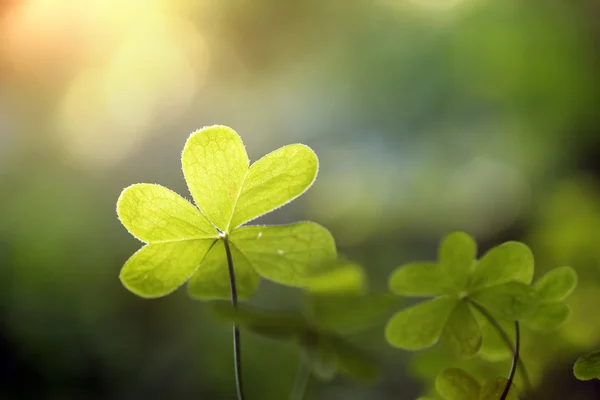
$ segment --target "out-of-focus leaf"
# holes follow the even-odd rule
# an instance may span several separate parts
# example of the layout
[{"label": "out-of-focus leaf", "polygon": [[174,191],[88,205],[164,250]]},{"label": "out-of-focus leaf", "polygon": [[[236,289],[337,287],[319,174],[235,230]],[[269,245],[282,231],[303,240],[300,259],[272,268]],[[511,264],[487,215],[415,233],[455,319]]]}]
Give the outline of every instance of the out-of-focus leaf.
[{"label": "out-of-focus leaf", "polygon": [[334,378],[337,372],[337,357],[331,343],[331,339],[327,336],[316,335],[318,336],[313,336],[314,342],[312,339],[308,340],[304,340],[302,346],[305,359],[311,370],[316,377],[321,380],[328,381]]},{"label": "out-of-focus leaf", "polygon": [[302,336],[312,329],[304,316],[291,310],[264,310],[245,304],[239,304],[235,308],[231,303],[223,301],[218,301],[211,304],[211,311],[218,317],[228,322],[232,322],[255,332],[261,335],[277,339],[284,339]]},{"label": "out-of-focus leaf", "polygon": [[404,265],[396,269],[391,275],[389,281],[390,290],[395,294],[407,296],[428,296],[439,295],[451,291],[452,283],[438,264],[431,262],[418,262]]},{"label": "out-of-focus leaf", "polygon": [[440,267],[444,273],[453,283],[454,289],[458,291],[465,289],[469,278],[473,270],[475,263],[477,248],[476,243],[470,235],[464,232],[453,232],[446,236],[443,240],[438,250],[438,258]]},{"label": "out-of-focus leaf", "polygon": [[[475,313],[476,318],[481,327],[483,339],[479,354],[484,360],[495,362],[507,359],[513,356],[511,351],[501,337],[497,329],[478,312]],[[509,321],[498,319],[497,322],[505,332],[512,332],[514,329],[514,323]]]},{"label": "out-of-focus leaf", "polygon": [[476,302],[500,317],[512,321],[521,319],[527,316],[536,308],[538,301],[536,291],[528,285],[517,282],[510,282],[485,288],[472,293],[469,297]]},{"label": "out-of-focus leaf", "polygon": [[384,318],[398,305],[400,301],[397,296],[385,292],[365,295],[328,295],[322,294],[310,295],[308,298],[308,305],[310,318],[315,324],[324,329],[340,333],[353,333],[369,327],[375,324]]},{"label": "out-of-focus leaf", "polygon": [[593,379],[600,379],[600,349],[592,352],[578,358],[574,366],[573,370],[574,374],[577,379],[585,381]]},{"label": "out-of-focus leaf", "polygon": [[[507,379],[502,377],[498,377],[487,382],[483,385],[480,396],[479,400],[499,400],[505,388],[507,383]],[[519,400],[518,391],[513,383],[505,400]]]},{"label": "out-of-focus leaf", "polygon": [[311,293],[329,295],[333,294],[354,295],[365,293],[367,289],[366,277],[364,271],[360,266],[353,264],[343,264],[336,261],[331,263],[327,263],[322,266],[323,270],[307,277],[303,287]]},{"label": "out-of-focus leaf", "polygon": [[441,340],[453,353],[457,357],[463,359],[471,358],[477,354],[482,344],[482,336],[480,328],[472,314],[466,301],[459,301],[448,319],[441,336]]},{"label": "out-of-focus leaf", "polygon": [[560,327],[567,319],[570,313],[570,308],[565,304],[561,302],[553,302],[551,303],[545,303],[538,305],[534,313],[524,320],[528,327],[539,332],[546,332],[554,330]]},{"label": "out-of-focus leaf", "polygon": [[534,288],[537,290],[540,301],[555,302],[564,300],[573,290],[577,284],[577,275],[573,268],[566,266],[562,267],[556,268],[547,273],[534,283]]},{"label": "out-of-focus leaf", "polygon": [[336,354],[337,367],[341,374],[358,381],[370,383],[378,379],[380,375],[380,365],[375,358],[356,346],[340,338],[336,338],[330,343]]},{"label": "out-of-focus leaf", "polygon": [[435,381],[435,387],[444,400],[478,400],[480,395],[481,386],[470,374],[463,370],[458,368],[449,368],[442,371],[437,377]]},{"label": "out-of-focus leaf", "polygon": [[470,286],[471,291],[514,281],[530,284],[532,280],[534,271],[534,260],[530,249],[524,244],[517,242],[506,242],[488,251],[478,262],[475,267]]},{"label": "out-of-focus leaf", "polygon": [[405,309],[397,313],[391,318],[386,327],[385,332],[386,339],[392,346],[409,350],[418,350],[429,347],[437,343],[442,332],[445,324],[455,307],[458,300],[456,297],[448,296],[442,296],[431,300],[425,301],[414,306]]}]

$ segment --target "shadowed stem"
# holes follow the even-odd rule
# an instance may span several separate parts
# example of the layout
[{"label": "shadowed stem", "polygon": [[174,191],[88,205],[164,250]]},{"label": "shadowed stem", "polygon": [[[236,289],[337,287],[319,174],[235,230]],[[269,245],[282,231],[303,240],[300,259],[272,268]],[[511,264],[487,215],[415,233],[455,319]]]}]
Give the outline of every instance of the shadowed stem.
[{"label": "shadowed stem", "polygon": [[[468,300],[469,304],[470,304],[482,314],[492,325],[497,331],[503,341],[510,350],[514,357],[516,350],[512,343],[510,338],[507,333],[493,316],[484,308],[477,303],[471,300]],[[524,364],[521,358],[517,358],[517,364],[521,372],[526,389],[526,393],[532,393],[532,388],[530,379]]]},{"label": "shadowed stem", "polygon": [[512,385],[516,371],[519,359],[520,343],[520,332],[519,325],[518,321],[515,321],[515,349],[512,363],[506,385],[500,398],[500,400],[506,400]]},{"label": "shadowed stem", "polygon": [[299,365],[294,384],[292,391],[290,395],[290,400],[303,400],[304,396],[308,382],[310,378],[310,371],[307,364],[305,359],[301,355]]},{"label": "shadowed stem", "polygon": [[[238,400],[244,400],[245,398],[243,389],[242,370],[241,351],[240,334],[239,327],[234,323],[233,330],[233,339],[235,371],[235,376],[237,395]],[[238,300],[234,267],[229,241],[226,235],[222,237],[225,247],[227,258],[230,282],[231,302],[234,308],[237,308]]]}]

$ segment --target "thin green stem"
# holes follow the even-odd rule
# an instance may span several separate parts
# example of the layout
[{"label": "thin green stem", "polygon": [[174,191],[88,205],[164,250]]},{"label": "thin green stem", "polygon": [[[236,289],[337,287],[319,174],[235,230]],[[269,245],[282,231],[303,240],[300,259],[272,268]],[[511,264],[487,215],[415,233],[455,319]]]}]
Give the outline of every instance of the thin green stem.
[{"label": "thin green stem", "polygon": [[516,371],[519,359],[520,345],[520,330],[518,321],[515,321],[515,349],[512,363],[506,385],[500,398],[500,400],[506,400],[512,385]]},{"label": "thin green stem", "polygon": [[[233,330],[233,347],[235,370],[235,376],[237,396],[238,400],[244,400],[245,398],[243,388],[242,372],[241,349],[240,333],[238,325],[234,323]],[[233,261],[229,241],[226,235],[222,237],[222,238],[226,252],[228,264],[229,276],[230,280],[231,302],[234,308],[237,308],[238,300],[235,274]]]},{"label": "thin green stem", "polygon": [[[510,350],[513,355],[515,354],[516,350],[512,343],[510,338],[507,333],[493,316],[483,307],[477,303],[471,300],[468,300],[470,304],[488,320],[497,331],[501,338],[505,344]],[[530,379],[525,366],[521,358],[518,358],[517,362],[526,388],[526,393],[532,393],[532,387]]]},{"label": "thin green stem", "polygon": [[303,357],[300,357],[300,361],[294,384],[292,391],[290,395],[290,400],[303,400],[304,396],[308,382],[310,378],[310,371],[306,362]]}]

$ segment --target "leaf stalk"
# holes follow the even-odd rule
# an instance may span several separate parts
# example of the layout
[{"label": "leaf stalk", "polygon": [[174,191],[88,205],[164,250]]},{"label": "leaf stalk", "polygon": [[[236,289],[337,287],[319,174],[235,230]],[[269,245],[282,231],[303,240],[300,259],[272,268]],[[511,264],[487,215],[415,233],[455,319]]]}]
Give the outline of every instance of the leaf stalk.
[{"label": "leaf stalk", "polygon": [[[240,333],[238,325],[234,323],[233,328],[233,350],[235,370],[235,376],[237,396],[238,400],[243,400],[245,399],[243,387],[242,370],[241,349]],[[233,260],[229,241],[227,236],[224,235],[220,237],[223,240],[227,258],[230,282],[231,302],[234,308],[237,308],[238,304],[238,299],[235,274]]]}]

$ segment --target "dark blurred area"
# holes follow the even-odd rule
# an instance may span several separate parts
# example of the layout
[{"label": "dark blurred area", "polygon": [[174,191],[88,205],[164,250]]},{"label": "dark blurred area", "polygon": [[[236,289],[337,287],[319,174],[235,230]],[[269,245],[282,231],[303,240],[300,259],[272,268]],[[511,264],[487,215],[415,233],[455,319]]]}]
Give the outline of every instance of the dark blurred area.
[{"label": "dark blurred area", "polygon": [[[594,310],[600,302],[600,8],[598,1],[438,0],[219,1],[203,0],[5,0],[0,3],[0,399],[235,399],[229,327],[211,318],[204,303],[192,300],[184,289],[159,300],[143,300],[126,291],[117,278],[121,266],[140,245],[120,224],[114,211],[120,190],[136,182],[157,182],[189,198],[181,170],[180,155],[187,136],[201,126],[228,124],[242,136],[252,161],[287,143],[302,142],[313,148],[320,158],[319,179],[304,196],[258,222],[280,223],[309,219],[327,226],[335,235],[340,253],[366,267],[372,290],[386,288],[388,273],[404,262],[434,258],[438,240],[449,230],[464,229],[477,237],[481,252],[505,240],[522,240],[534,249],[537,276],[559,265],[572,265],[580,276],[580,285],[568,301],[573,313],[560,331],[544,336],[524,331],[523,356],[542,399],[595,399],[600,397],[598,383],[575,381],[570,368],[581,353],[600,347],[600,317]],[[414,399],[431,392],[434,375],[453,363],[437,347],[418,354],[393,349],[384,342],[382,321],[359,338],[384,364],[383,378],[374,386],[362,386],[339,378],[330,383],[311,382],[307,399]],[[248,399],[286,399],[292,385],[299,355],[293,346],[244,333],[244,369]],[[263,282],[254,303],[297,305],[298,291]],[[482,376],[507,373],[510,361],[475,360]]]}]

